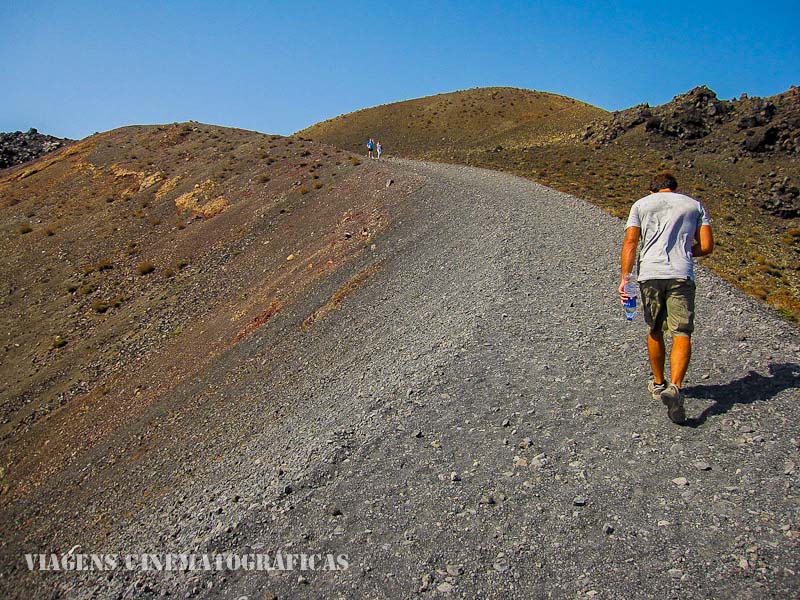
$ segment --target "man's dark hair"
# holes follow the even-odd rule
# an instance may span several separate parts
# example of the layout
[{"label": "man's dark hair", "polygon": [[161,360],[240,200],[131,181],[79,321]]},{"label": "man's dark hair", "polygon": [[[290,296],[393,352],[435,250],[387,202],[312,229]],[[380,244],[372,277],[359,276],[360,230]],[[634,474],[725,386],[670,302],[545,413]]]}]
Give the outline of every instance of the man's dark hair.
[{"label": "man's dark hair", "polygon": [[674,176],[666,171],[658,174],[651,180],[650,187],[650,191],[654,193],[662,189],[668,189],[674,192],[678,186],[677,182]]}]

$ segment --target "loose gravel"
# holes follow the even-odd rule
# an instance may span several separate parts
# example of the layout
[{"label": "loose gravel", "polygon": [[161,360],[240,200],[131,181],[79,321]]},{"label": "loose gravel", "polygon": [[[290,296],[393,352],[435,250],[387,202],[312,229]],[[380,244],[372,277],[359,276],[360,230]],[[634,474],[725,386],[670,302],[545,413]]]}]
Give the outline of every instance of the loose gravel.
[{"label": "loose gravel", "polygon": [[[647,392],[648,371],[642,318],[626,324],[616,293],[623,223],[588,203],[520,178],[472,168],[396,160],[390,168],[419,184],[389,228],[340,274],[219,357],[204,378],[183,386],[108,443],[81,458],[81,466],[44,487],[32,501],[5,510],[1,596],[69,598],[412,598],[789,598],[800,589],[798,470],[800,442],[800,336],[796,327],[702,268],[698,269],[698,316],[693,357],[686,383],[688,425],[676,426]],[[76,545],[85,553],[293,553],[347,555],[347,570],[288,570],[27,572],[23,552],[63,552]],[[376,263],[381,267],[323,317],[304,329],[302,322],[349,281]]]}]

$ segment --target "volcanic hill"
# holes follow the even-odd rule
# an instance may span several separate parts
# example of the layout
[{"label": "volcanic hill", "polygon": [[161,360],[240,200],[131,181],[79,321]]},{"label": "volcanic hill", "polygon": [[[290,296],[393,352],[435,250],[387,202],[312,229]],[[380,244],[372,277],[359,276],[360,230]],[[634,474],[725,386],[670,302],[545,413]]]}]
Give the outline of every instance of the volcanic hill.
[{"label": "volcanic hill", "polygon": [[[342,150],[307,141],[192,123],[128,128],[90,136],[37,161],[0,172],[0,236],[3,346],[0,391],[0,436],[6,477],[13,472],[21,478],[15,494],[46,477],[75,444],[88,444],[143,409],[155,397],[203,367],[203,362],[253,332],[371,243],[374,234],[386,225],[403,184],[386,187],[388,177],[378,165],[368,164]],[[47,452],[41,452],[42,432],[60,427],[65,434],[50,440]]]},{"label": "volcanic hill", "polygon": [[[296,135],[288,138],[192,123],[118,129],[94,136],[0,173],[0,327],[0,597],[12,599],[303,598],[630,598],[789,597],[800,587],[800,532],[797,525],[800,398],[800,333],[795,326],[699,265],[698,332],[686,387],[688,423],[677,427],[648,392],[644,326],[625,322],[616,292],[621,222],[598,207],[521,177],[484,169],[402,159],[374,160]],[[573,101],[541,97],[579,138],[597,111]],[[203,568],[203,559],[264,556],[273,569]],[[274,568],[278,556],[332,557],[339,569]],[[144,568],[138,561],[191,555],[202,568]],[[555,130],[536,138],[542,147],[586,148]],[[532,138],[497,125],[498,144]]]},{"label": "volcanic hill", "polygon": [[742,289],[778,308],[787,317],[800,322],[800,87],[769,98],[746,98],[731,101],[719,100],[709,88],[699,87],[659,107],[640,106],[614,113],[554,94],[510,88],[481,88],[433,96],[361,110],[325,121],[301,131],[300,135],[358,152],[369,137],[380,139],[388,155],[478,166],[515,173],[591,201],[617,216],[624,217],[633,201],[647,194],[648,183],[655,171],[668,170],[676,174],[680,190],[704,202],[713,219],[717,241],[716,251],[706,262],[712,269]]}]

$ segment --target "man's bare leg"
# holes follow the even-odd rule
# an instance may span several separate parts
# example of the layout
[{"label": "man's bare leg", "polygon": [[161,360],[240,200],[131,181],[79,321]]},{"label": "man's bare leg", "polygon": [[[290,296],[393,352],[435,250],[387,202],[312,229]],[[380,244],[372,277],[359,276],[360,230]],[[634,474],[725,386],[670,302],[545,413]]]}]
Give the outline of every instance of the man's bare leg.
[{"label": "man's bare leg", "polygon": [[671,383],[681,389],[684,377],[688,369],[691,356],[691,337],[683,335],[674,335],[672,345],[670,357]]},{"label": "man's bare leg", "polygon": [[666,352],[664,343],[663,332],[660,331],[655,333],[652,332],[648,334],[647,344],[648,348],[648,353],[655,384],[659,384],[664,383],[664,373]]}]

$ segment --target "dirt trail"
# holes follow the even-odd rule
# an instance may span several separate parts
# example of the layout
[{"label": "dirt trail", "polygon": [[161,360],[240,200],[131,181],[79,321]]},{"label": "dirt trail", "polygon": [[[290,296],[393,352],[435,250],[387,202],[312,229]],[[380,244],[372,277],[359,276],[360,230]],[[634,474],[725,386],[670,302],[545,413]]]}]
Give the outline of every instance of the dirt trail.
[{"label": "dirt trail", "polygon": [[[83,468],[44,487],[33,501],[4,511],[3,597],[129,598],[184,597],[215,598],[630,598],[789,597],[800,587],[798,472],[800,437],[800,335],[795,327],[700,268],[695,352],[687,383],[689,426],[677,427],[648,395],[643,323],[626,324],[615,294],[622,223],[589,204],[525,180],[500,173],[449,165],[394,160],[392,168],[420,182],[391,227],[324,289],[317,289],[223,354],[201,379],[173,391],[170,400],[158,403],[116,440],[127,458],[105,465],[102,447],[82,459]],[[27,573],[23,552],[65,551],[77,543],[83,552],[293,553],[347,555],[348,569],[335,571],[248,571]]]}]

